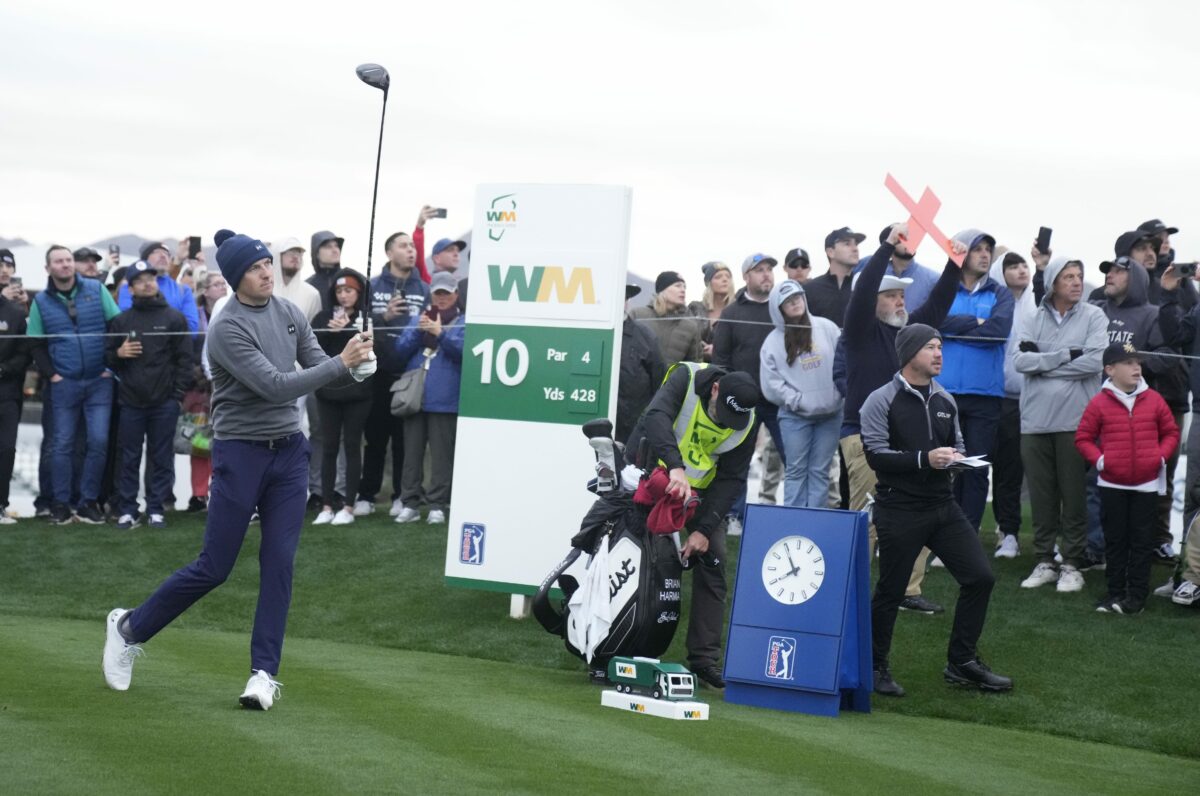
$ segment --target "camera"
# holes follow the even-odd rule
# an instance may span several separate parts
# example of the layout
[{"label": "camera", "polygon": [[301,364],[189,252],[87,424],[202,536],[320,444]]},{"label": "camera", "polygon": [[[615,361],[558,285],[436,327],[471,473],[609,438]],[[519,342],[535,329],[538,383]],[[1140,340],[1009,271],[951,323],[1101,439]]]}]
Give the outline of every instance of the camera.
[{"label": "camera", "polygon": [[1186,263],[1178,263],[1175,267],[1181,277],[1190,278],[1196,277],[1198,262],[1188,262]]}]

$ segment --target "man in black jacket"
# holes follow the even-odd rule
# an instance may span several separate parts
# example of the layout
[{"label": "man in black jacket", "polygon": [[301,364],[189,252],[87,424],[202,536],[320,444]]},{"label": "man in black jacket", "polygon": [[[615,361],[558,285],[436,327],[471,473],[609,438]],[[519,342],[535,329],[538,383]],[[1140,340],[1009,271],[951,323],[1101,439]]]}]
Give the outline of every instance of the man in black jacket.
[{"label": "man in black jacket", "polygon": [[128,269],[127,276],[133,305],[112,320],[109,331],[127,336],[110,338],[106,353],[107,363],[118,379],[120,468],[118,479],[118,529],[131,529],[138,524],[138,478],[144,441],[148,451],[146,474],[146,504],[150,527],[165,528],[164,506],[174,481],[174,458],[173,441],[182,398],[192,379],[191,343],[186,318],[178,311],[169,307],[159,292],[154,269],[140,260]]},{"label": "man in black jacket", "polygon": [[681,553],[687,558],[700,560],[700,566],[693,565],[694,576],[687,641],[689,668],[705,683],[717,689],[725,686],[718,662],[725,619],[726,582],[724,577],[725,527],[722,521],[736,498],[745,492],[749,466],[754,450],[754,407],[761,397],[757,386],[745,372],[727,372],[718,367],[686,362],[674,365],[630,437],[628,450],[638,452],[643,439],[648,440],[651,461],[640,464],[650,470],[656,462],[667,470],[670,481],[666,492],[687,501],[694,493],[701,501],[688,526],[689,533]]},{"label": "man in black jacket", "polygon": [[[666,372],[666,368],[657,339],[647,325],[627,315],[623,324],[620,368],[618,386],[617,409],[614,438],[622,443],[626,442],[640,416],[647,407],[661,384]],[[635,285],[626,285],[626,302],[638,295],[641,289]]]},{"label": "man in black jacket", "polygon": [[831,231],[825,238],[825,251],[829,265],[827,273],[806,283],[809,313],[834,321],[839,328],[843,327],[846,311],[852,293],[852,274],[859,261],[858,245],[867,238],[864,234],[852,231],[848,226]]},{"label": "man in black jacket", "polygon": [[923,547],[938,555],[960,587],[944,675],[945,681],[989,691],[1010,691],[1012,679],[994,674],[978,658],[976,646],[983,627],[994,578],[974,529],[954,499],[949,468],[963,457],[964,448],[954,399],[933,378],[942,372],[941,334],[925,324],[910,324],[896,334],[895,347],[901,369],[890,382],[872,392],[863,405],[860,416],[863,445],[869,464],[878,476],[874,514],[879,544],[879,578],[872,601],[874,688],[879,695],[904,696],[904,690],[892,679],[888,660],[895,621],[912,567]]},{"label": "man in black jacket", "polygon": [[323,310],[332,310],[332,303],[330,297],[335,277],[341,266],[341,255],[344,239],[327,230],[321,230],[311,235],[311,247],[310,251],[314,272],[306,281],[316,288],[321,297]]},{"label": "man in black jacket", "polygon": [[10,484],[14,466],[18,428],[22,409],[25,372],[30,362],[28,342],[25,337],[26,319],[24,307],[0,295],[0,524],[12,524],[16,521],[7,514]]},{"label": "man in black jacket", "polygon": [[[737,292],[734,302],[724,309],[714,329],[712,363],[729,371],[740,371],[748,374],[756,386],[760,385],[760,353],[765,339],[774,328],[769,310],[768,299],[774,286],[773,268],[778,264],[775,259],[759,252],[746,257],[742,264],[742,271],[745,287]],[[778,407],[761,396],[756,407],[756,425],[751,431],[751,437],[757,439],[759,422],[767,427],[782,461],[784,448],[778,422]],[[745,489],[730,508],[728,522],[734,527],[733,534],[739,536],[741,519],[745,505],[746,495]]]}]

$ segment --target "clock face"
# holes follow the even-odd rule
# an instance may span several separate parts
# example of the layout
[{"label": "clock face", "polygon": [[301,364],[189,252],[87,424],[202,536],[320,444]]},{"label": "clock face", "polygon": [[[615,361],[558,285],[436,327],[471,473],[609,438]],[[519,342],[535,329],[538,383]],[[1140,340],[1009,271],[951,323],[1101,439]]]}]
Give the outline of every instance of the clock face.
[{"label": "clock face", "polygon": [[762,563],[762,579],[764,587],[773,599],[785,605],[797,605],[807,601],[816,595],[823,582],[825,566],[822,552],[815,542],[803,536],[794,535],[780,538],[768,549]]}]

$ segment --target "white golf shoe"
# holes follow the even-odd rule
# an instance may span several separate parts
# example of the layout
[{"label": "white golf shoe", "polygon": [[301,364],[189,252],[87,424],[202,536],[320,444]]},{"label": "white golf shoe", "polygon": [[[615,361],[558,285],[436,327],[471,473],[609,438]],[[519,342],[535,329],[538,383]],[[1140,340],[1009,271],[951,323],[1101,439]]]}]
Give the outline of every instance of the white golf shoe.
[{"label": "white golf shoe", "polygon": [[395,523],[404,524],[418,521],[420,518],[420,513],[417,509],[409,507],[405,507],[395,516]]},{"label": "white golf shoe", "polygon": [[1082,590],[1085,582],[1083,574],[1075,567],[1068,565],[1063,565],[1060,571],[1056,587],[1056,591],[1064,593],[1071,592],[1077,592]]},{"label": "white golf shoe", "polygon": [[427,524],[441,524],[446,522],[446,516],[444,511],[440,509],[431,509],[427,517]]},{"label": "white golf shoe", "polygon": [[131,682],[133,664],[136,657],[145,653],[140,646],[126,642],[118,629],[118,622],[128,612],[124,608],[115,608],[109,614],[106,621],[106,638],[102,659],[102,667],[106,683],[110,688],[120,691],[128,690]]},{"label": "white golf shoe", "polygon": [[1051,564],[1045,562],[1037,564],[1031,575],[1021,582],[1020,587],[1029,589],[1035,588],[1052,583],[1056,583],[1059,579],[1059,574],[1055,567]]},{"label": "white golf shoe", "polygon": [[341,508],[333,517],[331,521],[331,525],[345,525],[352,524],[355,520],[355,513],[348,508]]},{"label": "white golf shoe", "polygon": [[398,497],[392,501],[389,511],[389,515],[393,517],[397,516],[404,508],[403,502]]},{"label": "white golf shoe", "polygon": [[274,680],[269,674],[262,670],[255,670],[249,680],[243,693],[238,699],[241,706],[248,709],[269,710],[275,700],[280,698],[280,688],[282,684]]},{"label": "white golf shoe", "polygon": [[373,513],[375,507],[373,503],[366,500],[360,499],[354,503],[353,510],[353,516],[365,516]]},{"label": "white golf shoe", "polygon": [[330,524],[334,519],[335,515],[332,510],[322,510],[313,521],[314,525]]},{"label": "white golf shoe", "polygon": [[994,558],[1001,558],[1012,559],[1017,557],[1019,553],[1019,544],[1016,536],[1008,534],[1001,539],[995,551]]}]

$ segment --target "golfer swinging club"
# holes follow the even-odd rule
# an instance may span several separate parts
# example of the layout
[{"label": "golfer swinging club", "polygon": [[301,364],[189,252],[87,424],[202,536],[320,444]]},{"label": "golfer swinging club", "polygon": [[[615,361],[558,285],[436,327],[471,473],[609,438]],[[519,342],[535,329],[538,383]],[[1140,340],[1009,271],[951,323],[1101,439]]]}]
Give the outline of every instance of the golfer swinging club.
[{"label": "golfer swinging club", "polygon": [[304,517],[311,447],[300,432],[296,398],[348,376],[361,382],[375,371],[370,334],[355,335],[337,358],[325,356],[301,310],[285,299],[273,298],[272,258],[263,242],[222,229],[215,234],[217,264],[235,295],[208,331],[208,348],[213,375],[212,420],[215,438],[212,447],[213,471],[208,517],[202,550],[196,559],[167,578],[143,604],[131,611],[116,607],[108,614],[103,661],[105,680],[113,690],[129,689],[134,659],[143,652],[139,644],[148,641],[195,602],[226,580],[234,565],[254,511],[261,518],[260,588],[251,641],[251,676],[239,701],[243,707],[268,710],[280,693],[276,681],[290,600],[294,558]]}]

